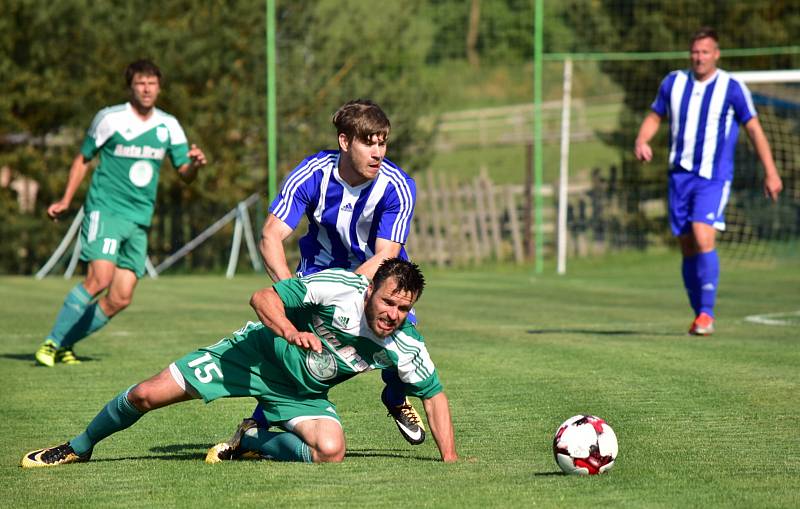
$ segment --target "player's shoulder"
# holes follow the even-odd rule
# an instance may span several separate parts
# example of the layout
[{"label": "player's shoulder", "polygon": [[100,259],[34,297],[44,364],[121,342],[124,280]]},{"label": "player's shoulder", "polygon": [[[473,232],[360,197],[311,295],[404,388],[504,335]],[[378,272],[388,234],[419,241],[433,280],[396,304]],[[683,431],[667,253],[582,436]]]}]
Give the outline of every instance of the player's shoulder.
[{"label": "player's shoulder", "polygon": [[381,171],[396,176],[400,177],[404,179],[413,180],[408,173],[404,170],[397,164],[387,158],[384,158],[381,167]]},{"label": "player's shoulder", "polygon": [[122,115],[124,115],[127,111],[127,103],[123,103],[121,104],[107,106],[99,110],[96,114],[94,118],[94,123],[95,125],[99,123],[104,120]]},{"label": "player's shoulder", "polygon": [[114,128],[110,126],[114,126],[124,121],[125,116],[127,113],[127,103],[122,103],[124,104],[113,105],[102,108],[96,113],[88,130],[90,136],[96,136],[98,133],[98,129],[105,130]]},{"label": "player's shoulder", "polygon": [[415,187],[415,182],[413,178],[398,165],[386,158],[384,158],[380,170],[379,177],[387,180],[396,186],[400,186],[406,188]]},{"label": "player's shoulder", "polygon": [[175,116],[158,108],[154,108],[154,114],[157,122],[161,122],[169,127],[173,127],[180,126],[179,122]]},{"label": "player's shoulder", "polygon": [[691,71],[687,69],[677,69],[668,73],[662,80],[662,86],[666,87],[670,87],[674,84],[676,80],[681,79],[685,80],[689,78]]},{"label": "player's shoulder", "polygon": [[338,158],[338,150],[324,150],[307,156],[298,167],[312,167],[315,169],[322,169],[327,166],[335,164],[335,163]]},{"label": "player's shoulder", "polygon": [[105,117],[105,116],[123,113],[127,111],[127,103],[118,104],[107,106],[98,111],[97,116]]},{"label": "player's shoulder", "polygon": [[319,192],[318,186],[322,179],[324,174],[333,170],[336,166],[338,158],[338,151],[327,150],[318,152],[307,157],[302,161],[290,172],[286,176],[282,185],[284,192],[294,193],[295,190],[300,187],[314,190],[310,192]]},{"label": "player's shoulder", "polygon": [[406,320],[393,334],[395,341],[399,343],[408,345],[413,344],[424,344],[424,338],[415,325],[413,325],[410,321]]},{"label": "player's shoulder", "polygon": [[168,120],[171,121],[177,121],[176,117],[173,115],[159,108],[154,108],[153,110],[155,115],[159,118],[166,121]]},{"label": "player's shoulder", "polygon": [[740,90],[748,90],[748,89],[744,81],[735,74],[729,72],[722,69],[718,69],[718,79],[727,80],[730,86],[736,87]]},{"label": "player's shoulder", "polygon": [[370,285],[370,280],[364,275],[355,273],[349,270],[342,268],[329,268],[302,277],[301,280],[307,283],[327,283],[343,285],[363,292]]},{"label": "player's shoulder", "polygon": [[287,176],[289,181],[295,182],[298,179],[305,181],[312,177],[318,176],[326,171],[330,171],[336,166],[338,158],[338,151],[332,150],[325,150],[310,155],[303,159]]}]

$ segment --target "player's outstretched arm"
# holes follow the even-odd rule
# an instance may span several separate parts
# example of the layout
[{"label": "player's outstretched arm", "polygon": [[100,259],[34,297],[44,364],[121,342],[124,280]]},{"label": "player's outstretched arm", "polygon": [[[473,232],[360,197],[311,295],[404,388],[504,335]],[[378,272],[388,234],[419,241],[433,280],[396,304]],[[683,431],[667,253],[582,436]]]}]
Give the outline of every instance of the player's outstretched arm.
[{"label": "player's outstretched arm", "polygon": [[439,449],[443,462],[455,462],[458,458],[455,445],[454,433],[449,406],[448,400],[443,391],[434,396],[423,401],[429,426]]},{"label": "player's outstretched arm", "polygon": [[764,167],[765,174],[764,187],[765,196],[776,202],[779,195],[783,188],[782,182],[772,156],[770,147],[760,122],[757,117],[752,117],[745,125],[749,137]]},{"label": "player's outstretched arm", "polygon": [[197,176],[199,168],[207,164],[207,160],[205,154],[200,148],[193,144],[192,144],[188,154],[190,162],[183,165],[178,169],[179,176],[186,183],[191,183]]},{"label": "player's outstretched arm", "polygon": [[52,219],[56,219],[64,212],[68,209],[75,193],[83,180],[88,170],[89,162],[82,154],[78,154],[74,159],[71,165],[67,184],[62,198],[48,207],[47,212],[48,216]]},{"label": "player's outstretched arm", "polygon": [[266,271],[274,282],[292,278],[293,276],[288,266],[284,249],[283,242],[294,230],[272,213],[269,215],[263,226],[259,248]]},{"label": "player's outstretched arm", "polygon": [[257,291],[251,298],[250,304],[261,322],[275,333],[290,343],[305,349],[314,351],[318,353],[322,351],[321,341],[312,333],[299,331],[286,315],[284,304],[277,292],[271,287]]},{"label": "player's outstretched arm", "polygon": [[387,259],[399,256],[402,246],[402,244],[385,239],[377,238],[375,244],[376,250],[374,255],[368,259],[358,267],[356,268],[355,272],[363,275],[371,279],[373,278],[375,273],[382,262]]},{"label": "player's outstretched arm", "polygon": [[652,160],[652,149],[649,144],[650,140],[654,137],[658,130],[661,122],[661,117],[656,113],[652,111],[645,117],[641,125],[639,132],[635,141],[634,154],[639,161],[648,162]]}]

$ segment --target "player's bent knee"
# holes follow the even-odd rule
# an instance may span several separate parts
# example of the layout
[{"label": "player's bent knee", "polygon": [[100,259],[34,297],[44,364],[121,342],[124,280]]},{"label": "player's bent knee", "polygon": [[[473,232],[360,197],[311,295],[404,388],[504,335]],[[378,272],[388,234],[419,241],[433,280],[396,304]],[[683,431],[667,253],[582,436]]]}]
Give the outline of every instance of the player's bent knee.
[{"label": "player's bent knee", "polygon": [[132,301],[132,296],[124,297],[114,296],[116,297],[109,296],[106,301],[113,314],[116,314],[122,311],[128,307]]},{"label": "player's bent knee", "polygon": [[106,279],[97,277],[93,277],[85,280],[83,285],[87,292],[93,296],[95,296],[109,288],[111,282],[111,278],[109,277]]},{"label": "player's bent knee", "polygon": [[145,413],[164,406],[164,398],[159,391],[159,388],[149,380],[136,385],[133,389],[129,391],[127,397],[128,401],[140,411]]},{"label": "player's bent knee", "polygon": [[152,401],[149,398],[149,392],[145,384],[138,384],[126,394],[129,402],[141,412],[147,412],[153,409]]},{"label": "player's bent knee", "polygon": [[314,462],[332,462],[337,463],[343,461],[345,454],[345,442],[338,437],[332,437],[320,440],[319,440],[314,448]]}]

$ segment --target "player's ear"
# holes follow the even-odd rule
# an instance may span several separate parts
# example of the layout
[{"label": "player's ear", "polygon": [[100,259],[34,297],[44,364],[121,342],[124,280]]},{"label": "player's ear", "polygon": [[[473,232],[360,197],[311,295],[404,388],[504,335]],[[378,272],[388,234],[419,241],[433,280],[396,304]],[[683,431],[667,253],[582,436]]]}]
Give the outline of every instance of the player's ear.
[{"label": "player's ear", "polygon": [[350,141],[345,133],[339,133],[338,135],[338,139],[339,147],[342,152],[348,152],[350,145]]}]

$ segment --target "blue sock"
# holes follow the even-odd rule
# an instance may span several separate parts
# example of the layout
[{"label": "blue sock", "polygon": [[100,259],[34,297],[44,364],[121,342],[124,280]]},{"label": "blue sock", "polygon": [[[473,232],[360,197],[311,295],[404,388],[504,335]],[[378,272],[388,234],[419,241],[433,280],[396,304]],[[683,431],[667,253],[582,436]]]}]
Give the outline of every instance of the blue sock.
[{"label": "blue sock", "polygon": [[313,461],[310,448],[302,439],[293,433],[289,432],[274,432],[259,428],[252,428],[245,433],[242,439],[241,445],[245,449],[258,452],[267,458],[280,461],[287,461],[304,462],[309,463]]},{"label": "blue sock", "polygon": [[62,307],[57,316],[53,328],[47,337],[60,347],[66,335],[76,324],[80,320],[89,304],[92,299],[92,295],[88,293],[80,282],[67,295]]},{"label": "blue sock", "polygon": [[83,314],[71,329],[66,333],[61,342],[61,347],[70,347],[82,339],[97,331],[108,323],[110,319],[103,311],[97,301],[87,306]]},{"label": "blue sock", "polygon": [[682,263],[682,274],[684,284],[690,304],[696,317],[699,314],[700,306],[700,285],[698,284],[697,271],[697,267],[698,255],[688,257],[684,257]]},{"label": "blue sock", "polygon": [[76,454],[81,455],[91,451],[97,443],[114,433],[125,429],[137,422],[144,413],[140,411],[127,400],[127,395],[134,386],[121,393],[111,400],[106,405],[94,418],[83,433],[69,442]]},{"label": "blue sock", "polygon": [[698,286],[700,290],[700,312],[714,316],[714,308],[719,278],[720,270],[719,258],[716,249],[706,253],[702,253],[697,256],[697,270]]},{"label": "blue sock", "polygon": [[260,402],[256,407],[251,417],[253,419],[257,422],[258,427],[265,429],[271,427],[269,422],[264,415],[263,408]]},{"label": "blue sock", "polygon": [[399,378],[396,371],[393,369],[382,369],[381,374],[382,378],[386,385],[381,394],[381,399],[385,406],[392,407],[402,405],[405,401],[406,396],[403,383]]}]

